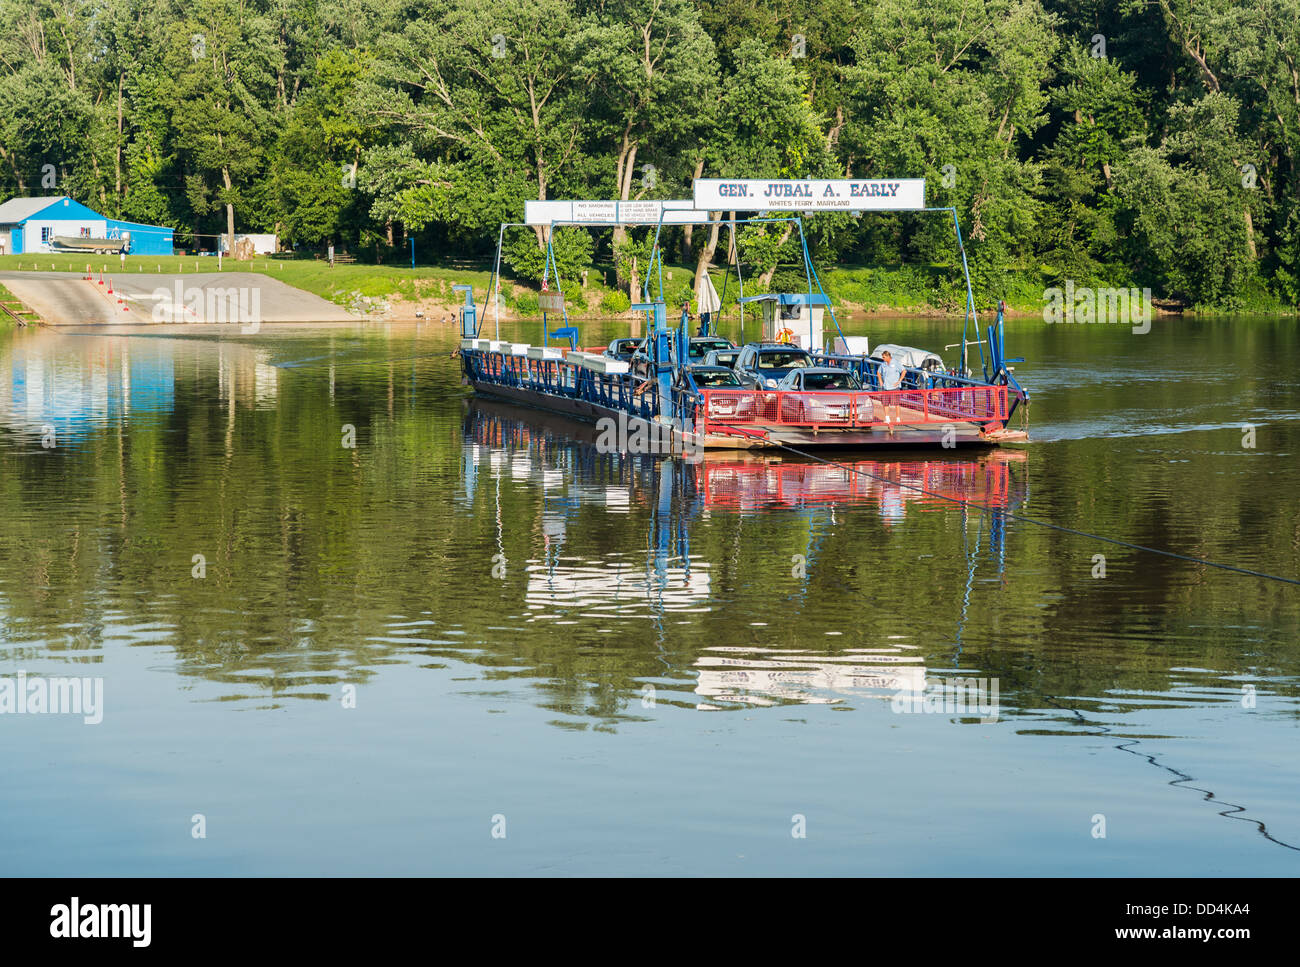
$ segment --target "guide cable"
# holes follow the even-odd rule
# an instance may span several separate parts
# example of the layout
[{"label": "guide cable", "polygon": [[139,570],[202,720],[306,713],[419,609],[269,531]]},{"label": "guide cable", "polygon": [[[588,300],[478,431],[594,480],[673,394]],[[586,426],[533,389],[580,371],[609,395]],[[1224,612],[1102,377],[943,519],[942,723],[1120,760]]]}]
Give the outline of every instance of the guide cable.
[{"label": "guide cable", "polygon": [[[1037,518],[1021,515],[977,502],[930,491],[922,487],[893,480],[775,441],[764,441],[787,452],[891,485],[902,487],[926,496],[977,509],[1013,520],[1138,551],[1160,555],[1221,570],[1285,584],[1300,586],[1300,580],[1197,557],[1170,550],[1152,547],[1089,532]],[[744,433],[744,428],[710,420],[711,423]]]}]

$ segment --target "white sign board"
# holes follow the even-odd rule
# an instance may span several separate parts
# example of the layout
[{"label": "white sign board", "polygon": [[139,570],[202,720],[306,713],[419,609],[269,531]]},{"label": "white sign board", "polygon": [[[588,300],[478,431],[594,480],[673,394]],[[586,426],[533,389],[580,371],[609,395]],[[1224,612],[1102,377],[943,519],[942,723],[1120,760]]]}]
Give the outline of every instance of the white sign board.
[{"label": "white sign board", "polygon": [[532,201],[525,201],[525,212],[524,221],[527,226],[545,226],[557,221],[572,221],[573,217],[572,209],[573,201]]},{"label": "white sign board", "polygon": [[632,225],[656,225],[662,219],[665,224],[699,224],[708,221],[708,211],[695,211],[691,200],[645,200],[623,201],[588,200],[558,201],[525,201],[524,224],[531,226],[547,226],[553,224]]},{"label": "white sign board", "polygon": [[594,201],[584,200],[572,202],[572,220],[584,222],[608,222],[617,221],[618,213],[618,201]]},{"label": "white sign board", "polygon": [[811,212],[844,211],[894,211],[923,209],[925,205],[925,179],[883,179],[793,180],[771,179],[697,179],[694,183],[694,205],[697,209],[719,211],[788,211]]},{"label": "white sign board", "polygon": [[564,301],[562,293],[552,292],[541,292],[538,297],[540,311],[547,312],[564,312]]}]

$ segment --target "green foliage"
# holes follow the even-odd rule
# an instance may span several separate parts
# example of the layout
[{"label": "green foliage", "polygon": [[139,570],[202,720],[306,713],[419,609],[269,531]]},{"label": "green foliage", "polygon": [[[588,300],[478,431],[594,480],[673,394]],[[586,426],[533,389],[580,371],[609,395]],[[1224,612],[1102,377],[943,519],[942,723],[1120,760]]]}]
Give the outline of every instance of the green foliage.
[{"label": "green foliage", "polygon": [[[785,0],[377,0],[336,8],[288,0],[70,0],[66,3],[0,0],[0,196],[66,193],[111,215],[177,227],[184,247],[212,249],[219,232],[267,231],[304,248],[335,242],[369,260],[399,261],[412,237],[422,260],[488,258],[502,222],[519,221],[526,199],[688,197],[692,177],[925,176],[928,204],[957,208],[978,300],[992,300],[1048,267],[1046,279],[1150,284],[1156,293],[1204,305],[1246,305],[1273,298],[1300,306],[1300,104],[1295,93],[1300,0],[1262,0],[1249,7],[1172,0],[1114,5],[1038,0]],[[942,216],[810,217],[804,230],[816,261],[877,265],[960,265],[951,224]],[[748,275],[799,261],[783,231],[749,228],[739,240]],[[624,284],[650,261],[644,232],[617,230],[599,241]],[[540,254],[512,235],[507,264],[532,283],[541,278]],[[566,281],[593,253],[575,238],[559,255]],[[1109,39],[1104,57],[1089,39],[1098,30]],[[914,297],[933,293],[922,270]]]},{"label": "green foliage", "polygon": [[539,301],[537,293],[525,291],[519,294],[514,301],[513,307],[517,312],[526,317],[535,316],[539,314]]},{"label": "green foliage", "polygon": [[553,281],[557,269],[562,283],[577,283],[583,270],[590,267],[593,245],[589,231],[581,228],[559,228],[554,232],[551,244],[554,262],[548,271],[546,250],[539,246],[535,234],[517,231],[508,241],[503,252],[503,259],[519,278],[539,283],[547,276]]},{"label": "green foliage", "polygon": [[292,168],[276,172],[271,183],[276,196],[270,201],[283,212],[281,237],[288,243],[300,242],[312,245],[326,241],[334,235],[338,227],[342,212],[348,201],[348,193],[341,183],[338,168],[325,162],[312,169]]},{"label": "green foliage", "polygon": [[630,311],[631,301],[627,294],[618,290],[611,290],[603,295],[600,305],[603,311],[612,314],[622,314]]},{"label": "green foliage", "polygon": [[613,251],[617,277],[621,280],[636,278],[638,285],[638,295],[645,282],[653,248],[653,231],[644,231],[637,233],[627,233],[613,242]]},{"label": "green foliage", "polygon": [[740,251],[743,269],[752,275],[764,274],[773,270],[780,262],[803,261],[796,234],[788,231],[788,224],[774,223],[745,226],[739,233],[737,244]]},{"label": "green foliage", "polygon": [[[778,269],[773,275],[770,286],[771,292],[784,293],[808,292],[809,281],[805,272],[793,269]],[[812,291],[817,292],[815,283]]]},{"label": "green foliage", "polygon": [[1124,204],[1124,218],[1137,264],[1148,271],[1161,291],[1194,304],[1238,308],[1257,271],[1247,253],[1246,212],[1257,199],[1239,183],[1232,157],[1240,157],[1245,149],[1236,136],[1238,107],[1232,98],[1216,93],[1171,109],[1170,134],[1160,148],[1137,148],[1116,169],[1116,194]]}]

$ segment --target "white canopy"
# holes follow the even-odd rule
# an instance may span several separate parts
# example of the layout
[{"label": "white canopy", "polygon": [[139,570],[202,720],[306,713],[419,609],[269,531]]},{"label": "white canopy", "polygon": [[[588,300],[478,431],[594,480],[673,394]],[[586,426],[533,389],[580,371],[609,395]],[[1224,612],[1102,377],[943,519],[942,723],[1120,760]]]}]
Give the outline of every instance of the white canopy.
[{"label": "white canopy", "polygon": [[721,301],[716,289],[707,271],[702,276],[696,290],[697,311],[701,313],[717,313],[721,307]]}]

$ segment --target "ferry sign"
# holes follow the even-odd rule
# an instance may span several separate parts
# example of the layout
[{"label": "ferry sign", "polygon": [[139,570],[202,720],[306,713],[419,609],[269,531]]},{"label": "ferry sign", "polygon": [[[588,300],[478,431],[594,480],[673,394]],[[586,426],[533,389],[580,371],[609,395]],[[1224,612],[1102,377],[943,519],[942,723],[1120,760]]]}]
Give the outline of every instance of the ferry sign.
[{"label": "ferry sign", "polygon": [[718,211],[792,211],[815,212],[838,211],[893,211],[925,209],[925,180],[920,178],[907,179],[810,179],[804,180],[774,179],[697,179],[694,183],[694,205],[696,209]]},{"label": "ferry sign", "polygon": [[708,211],[695,211],[690,200],[583,200],[535,201],[527,200],[525,204],[524,223],[530,226],[548,226],[552,224],[568,224],[600,226],[619,225],[655,226],[662,218],[663,224],[701,224],[708,221]]},{"label": "ferry sign", "polygon": [[540,311],[547,312],[564,312],[564,298],[561,292],[550,292],[542,291],[538,297]]}]

